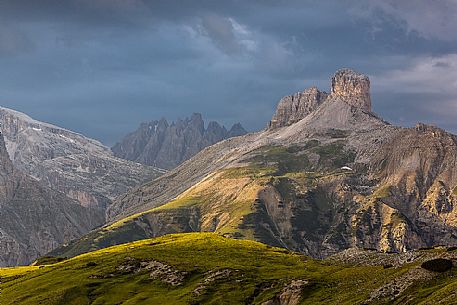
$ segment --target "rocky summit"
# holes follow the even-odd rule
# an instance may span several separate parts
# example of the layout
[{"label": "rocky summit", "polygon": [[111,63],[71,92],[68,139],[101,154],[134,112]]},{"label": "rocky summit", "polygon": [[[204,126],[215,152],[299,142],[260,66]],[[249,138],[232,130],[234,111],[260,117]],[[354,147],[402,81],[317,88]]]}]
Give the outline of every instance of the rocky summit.
[{"label": "rocky summit", "polygon": [[371,111],[370,83],[369,78],[365,75],[356,72],[350,69],[341,69],[335,73],[335,74],[332,78],[331,94],[336,97],[337,96],[341,97],[347,102],[352,105],[356,107]]},{"label": "rocky summit", "polygon": [[404,128],[391,125],[372,112],[368,77],[353,70],[344,69],[336,72],[331,81],[330,95],[313,88],[282,99],[269,127],[264,130],[220,142],[203,150],[183,165],[157,179],[119,197],[108,210],[110,224],[86,236],[83,242],[76,241],[53,252],[57,255],[74,255],[95,248],[100,248],[128,241],[173,233],[195,231],[213,231],[228,237],[254,240],[321,258],[352,247],[369,248],[387,252],[400,252],[441,244],[453,245],[457,243],[456,217],[457,183],[457,137],[440,129],[422,124],[414,128]]},{"label": "rocky summit", "polygon": [[170,124],[164,119],[147,123],[142,123],[136,131],[127,135],[121,142],[116,144],[112,149],[114,155],[121,158],[138,162],[143,164],[156,166],[160,168],[169,169],[173,168],[192,157],[204,148],[227,138],[239,136],[246,134],[245,130],[240,123],[236,123],[228,130],[214,121],[210,122],[206,129],[201,114],[195,113],[190,117]]}]

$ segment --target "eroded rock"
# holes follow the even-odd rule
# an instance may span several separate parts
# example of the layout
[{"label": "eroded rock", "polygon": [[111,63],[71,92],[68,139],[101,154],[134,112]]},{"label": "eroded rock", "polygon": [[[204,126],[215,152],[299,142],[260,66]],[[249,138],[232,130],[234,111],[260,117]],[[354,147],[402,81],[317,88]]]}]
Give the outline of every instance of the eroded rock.
[{"label": "eroded rock", "polygon": [[371,111],[370,83],[368,76],[362,74],[350,69],[339,69],[335,74],[332,79],[331,96],[337,96],[342,97],[345,102],[355,107],[365,109],[363,110]]},{"label": "eroded rock", "polygon": [[279,103],[275,114],[269,124],[268,128],[273,129],[291,125],[299,121],[315,110],[326,99],[328,95],[327,93],[320,91],[315,87],[312,87],[301,92],[297,93],[282,98]]},{"label": "eroded rock", "polygon": [[285,285],[281,292],[272,299],[262,303],[262,305],[299,305],[301,298],[303,289],[309,282],[305,280],[292,280],[289,284]]}]

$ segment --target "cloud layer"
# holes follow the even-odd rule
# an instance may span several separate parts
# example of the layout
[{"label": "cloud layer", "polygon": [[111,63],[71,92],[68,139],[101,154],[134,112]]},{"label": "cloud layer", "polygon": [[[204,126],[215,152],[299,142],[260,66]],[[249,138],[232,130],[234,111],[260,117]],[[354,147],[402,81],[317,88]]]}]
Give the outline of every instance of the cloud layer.
[{"label": "cloud layer", "polygon": [[127,0],[45,0],[41,1],[7,0],[0,3],[0,105],[26,112],[32,116],[87,134],[110,145],[141,122],[165,116],[170,119],[187,116],[193,112],[202,112],[207,119],[222,121],[226,126],[240,120],[250,130],[263,128],[273,112],[279,98],[314,84],[328,91],[329,79],[335,70],[342,67],[352,67],[370,75],[372,79],[374,109],[389,121],[409,126],[420,120],[438,124],[452,131],[457,131],[457,87],[457,3],[452,0],[437,1],[349,0],[314,1],[282,0],[227,1]]}]

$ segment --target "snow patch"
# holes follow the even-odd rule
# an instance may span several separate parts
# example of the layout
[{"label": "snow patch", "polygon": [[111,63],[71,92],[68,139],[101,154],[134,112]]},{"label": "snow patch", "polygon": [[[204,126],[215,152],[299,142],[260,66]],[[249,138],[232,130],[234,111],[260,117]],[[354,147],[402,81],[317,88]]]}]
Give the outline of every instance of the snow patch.
[{"label": "snow patch", "polygon": [[353,171],[353,169],[347,166],[344,166],[340,168],[343,170]]},{"label": "snow patch", "polygon": [[59,136],[67,140],[72,143],[75,143],[75,140],[72,139],[65,136],[61,134],[59,134]]},{"label": "snow patch", "polygon": [[89,167],[85,167],[83,168],[81,164],[76,168],[76,172],[89,173],[90,173]]}]

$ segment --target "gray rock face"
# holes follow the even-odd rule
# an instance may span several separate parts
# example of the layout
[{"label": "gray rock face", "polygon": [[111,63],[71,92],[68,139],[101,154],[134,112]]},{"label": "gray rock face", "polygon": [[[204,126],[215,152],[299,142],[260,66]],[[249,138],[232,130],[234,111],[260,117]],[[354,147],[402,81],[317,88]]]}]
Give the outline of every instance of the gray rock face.
[{"label": "gray rock face", "polygon": [[339,69],[335,74],[332,79],[331,95],[341,97],[345,101],[351,105],[371,112],[370,82],[368,76],[359,73],[353,70],[349,69]]},{"label": "gray rock face", "polygon": [[37,121],[22,113],[4,108],[0,108],[0,128],[4,136],[7,150],[14,166],[23,172],[42,182],[46,186],[61,192],[69,197],[78,201],[81,205],[90,209],[90,220],[93,225],[103,224],[106,208],[115,197],[151,178],[157,177],[161,172],[157,169],[114,157],[109,149],[97,141],[68,130],[49,124]]},{"label": "gray rock face", "polygon": [[301,92],[291,95],[282,98],[279,103],[276,112],[273,117],[268,126],[269,129],[273,129],[291,125],[299,121],[315,110],[327,98],[328,94],[324,92],[319,91],[316,87],[312,87]]},{"label": "gray rock face", "polygon": [[76,201],[69,198],[58,192],[48,188],[39,182],[15,169],[8,156],[2,134],[0,132],[0,266],[8,266],[26,264],[62,244],[80,236],[88,231],[103,220],[92,217],[90,209],[82,206]]},{"label": "gray rock face", "polygon": [[138,162],[143,164],[156,166],[160,168],[171,169],[192,157],[204,148],[227,138],[246,134],[244,128],[238,123],[233,125],[229,131],[214,121],[209,123],[205,130],[203,119],[200,114],[194,114],[190,117],[170,124],[164,119],[147,123],[142,123],[136,131],[126,136],[121,142],[116,144],[112,149],[114,155],[121,158]]}]

